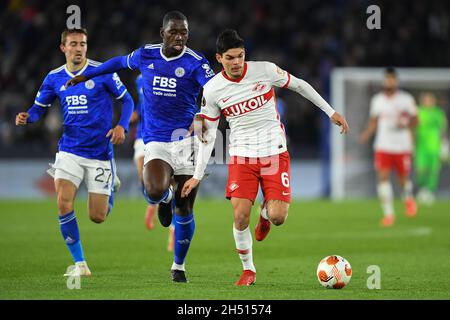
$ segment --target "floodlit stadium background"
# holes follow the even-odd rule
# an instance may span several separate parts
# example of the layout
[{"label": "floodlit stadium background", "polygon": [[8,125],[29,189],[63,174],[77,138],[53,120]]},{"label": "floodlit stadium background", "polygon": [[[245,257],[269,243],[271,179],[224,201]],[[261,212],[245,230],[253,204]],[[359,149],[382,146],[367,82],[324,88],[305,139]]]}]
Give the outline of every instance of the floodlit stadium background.
[{"label": "floodlit stadium background", "polygon": [[[52,193],[52,181],[44,172],[53,159],[60,133],[60,116],[57,102],[39,123],[22,128],[14,127],[14,115],[29,108],[40,85],[48,71],[64,64],[64,57],[58,48],[60,36],[67,20],[66,8],[73,3],[80,7],[82,26],[87,28],[89,33],[88,57],[101,62],[115,55],[127,54],[144,43],[160,43],[159,30],[163,15],[170,10],[181,10],[189,18],[190,36],[188,46],[203,53],[210,60],[216,72],[221,70],[214,57],[216,35],[226,27],[236,28],[246,42],[248,60],[269,60],[310,83],[330,102],[331,96],[331,76],[336,67],[381,67],[390,66],[414,68],[444,68],[450,66],[450,4],[446,1],[343,1],[233,1],[130,1],[73,1],[7,0],[0,3],[0,134],[0,198],[44,198]],[[283,118],[289,140],[289,148],[292,158],[292,184],[294,197],[303,198],[329,196],[332,184],[331,166],[330,129],[328,118],[308,101],[289,91],[277,90],[279,108],[284,109]],[[140,197],[140,190],[132,160],[134,127],[132,128],[124,145],[115,148],[121,179],[124,185],[119,196]],[[225,184],[226,166],[217,166],[201,191],[202,196],[222,197]],[[381,7],[381,30],[370,30],[366,27],[367,7],[375,3]],[[134,82],[137,73],[125,71],[119,74],[133,96],[137,98]],[[360,131],[365,122],[369,100],[362,99],[359,103],[364,111],[352,131]],[[450,91],[443,89],[439,102],[448,115],[450,110]],[[441,197],[449,195],[445,186],[441,190]],[[365,181],[372,186],[374,191],[375,181]],[[226,123],[222,123],[221,128],[226,129]]]}]

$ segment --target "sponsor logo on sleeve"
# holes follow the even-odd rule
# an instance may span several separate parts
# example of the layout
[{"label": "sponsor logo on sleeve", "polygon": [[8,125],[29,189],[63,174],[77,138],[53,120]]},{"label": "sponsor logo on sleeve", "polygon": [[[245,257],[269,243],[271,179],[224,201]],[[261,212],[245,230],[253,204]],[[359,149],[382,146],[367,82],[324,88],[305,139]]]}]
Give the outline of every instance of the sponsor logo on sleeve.
[{"label": "sponsor logo on sleeve", "polygon": [[205,71],[205,77],[207,78],[212,77],[214,76],[214,72],[209,65],[210,64],[204,63],[206,64],[202,64],[202,67]]}]

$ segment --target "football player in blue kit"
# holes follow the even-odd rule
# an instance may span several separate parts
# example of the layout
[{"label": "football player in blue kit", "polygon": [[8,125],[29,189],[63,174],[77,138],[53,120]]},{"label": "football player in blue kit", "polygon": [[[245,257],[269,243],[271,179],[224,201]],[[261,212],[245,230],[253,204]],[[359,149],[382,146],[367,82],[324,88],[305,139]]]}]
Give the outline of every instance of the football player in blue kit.
[{"label": "football player in blue kit", "polygon": [[[134,156],[133,158],[136,165],[139,180],[141,184],[142,190],[145,194],[144,190],[143,173],[143,168],[145,153],[145,145],[142,138],[142,128],[141,107],[144,99],[143,95],[142,82],[142,75],[139,75],[136,79],[136,87],[138,94],[138,102],[135,109],[131,119],[131,123],[136,123],[136,130],[134,146]],[[158,205],[148,204],[146,209],[145,218],[145,225],[148,230],[152,230],[155,226],[154,221],[156,210],[157,212]],[[167,250],[173,253],[174,241],[174,228],[172,223],[169,228],[169,234],[167,246]]]},{"label": "football player in blue kit", "polygon": [[[159,204],[158,217],[163,226],[168,227],[172,221],[172,201],[175,197],[174,221],[175,229],[174,261],[171,268],[172,280],[176,282],[187,282],[185,271],[185,260],[194,232],[195,226],[193,209],[197,188],[185,198],[181,198],[181,187],[193,175],[195,168],[195,157],[199,141],[193,134],[189,134],[195,115],[198,110],[197,100],[202,88],[214,75],[207,58],[186,46],[189,33],[187,18],[180,11],[170,11],[164,17],[160,32],[163,42],[159,44],[149,44],[139,48],[128,55],[115,57],[107,61],[98,68],[86,71],[81,75],[70,80],[66,85],[71,86],[99,75],[127,68],[141,71],[144,99],[142,107],[142,135],[145,145],[144,170],[144,183],[147,202],[151,204]],[[174,192],[171,186],[172,175],[178,187]]]},{"label": "football player in blue kit", "polygon": [[[59,151],[56,155],[52,169],[48,171],[54,177],[61,234],[75,262],[75,267],[69,270],[64,276],[90,276],[91,272],[84,257],[78,226],[74,210],[74,202],[79,185],[84,181],[88,191],[88,209],[90,219],[96,223],[103,223],[113,206],[113,188],[118,185],[114,181],[116,177],[113,155],[113,144],[120,144],[124,142],[130,117],[135,106],[132,98],[116,73],[111,73],[92,78],[83,85],[72,87],[64,86],[68,80],[84,72],[98,68],[102,64],[87,58],[87,31],[83,29],[67,29],[62,33],[60,48],[66,58],[66,64],[49,72],[45,78],[36,96],[33,106],[26,112],[20,112],[16,117],[16,125],[21,126],[38,121],[57,97],[60,103],[63,120],[63,133],[59,143]],[[112,98],[120,100],[123,105],[120,119],[116,126],[112,128],[113,114]]]}]

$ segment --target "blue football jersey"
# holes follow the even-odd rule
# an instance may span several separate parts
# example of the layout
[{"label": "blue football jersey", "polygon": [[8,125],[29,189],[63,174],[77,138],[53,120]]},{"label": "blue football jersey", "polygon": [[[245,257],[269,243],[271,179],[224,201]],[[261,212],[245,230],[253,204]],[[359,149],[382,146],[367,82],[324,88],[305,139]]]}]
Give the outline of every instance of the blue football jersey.
[{"label": "blue football jersey", "polygon": [[143,75],[139,75],[136,79],[136,87],[138,94],[138,102],[137,106],[135,110],[139,116],[139,118],[136,129],[136,139],[142,139],[142,114],[141,110],[144,99],[143,97],[142,76]]},{"label": "blue football jersey", "polygon": [[107,132],[112,128],[113,112],[112,97],[119,99],[123,97],[127,90],[116,73],[99,76],[74,86],[64,87],[67,81],[77,75],[82,74],[87,68],[95,68],[102,64],[88,59],[85,67],[75,74],[71,73],[64,65],[48,73],[36,96],[35,103],[42,107],[50,107],[55,99],[59,99],[63,120],[63,133],[59,143],[59,150],[75,154],[82,157],[101,160],[108,160],[112,158],[113,150],[110,138],[106,137]]},{"label": "blue football jersey", "polygon": [[141,109],[142,129],[142,137],[145,143],[153,141],[168,142],[179,139],[188,129],[192,122],[195,114],[198,110],[197,99],[202,87],[215,75],[207,59],[202,55],[186,47],[179,56],[167,58],[162,52],[162,43],[153,45],[146,45],[134,51],[127,56],[127,64],[130,69],[139,69],[142,75],[143,101]]}]

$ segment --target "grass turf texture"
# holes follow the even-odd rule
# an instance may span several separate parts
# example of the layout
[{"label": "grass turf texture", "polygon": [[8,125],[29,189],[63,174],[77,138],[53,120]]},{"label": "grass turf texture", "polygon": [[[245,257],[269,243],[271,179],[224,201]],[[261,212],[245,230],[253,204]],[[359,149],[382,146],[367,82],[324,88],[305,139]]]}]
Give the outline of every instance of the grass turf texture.
[{"label": "grass turf texture", "polygon": [[[118,199],[112,214],[104,224],[96,225],[87,218],[86,201],[76,201],[76,212],[86,259],[93,274],[91,278],[81,278],[81,290],[68,290],[63,273],[72,260],[59,232],[55,201],[0,201],[0,299],[241,299],[450,299],[450,279],[448,275],[450,263],[450,202],[438,202],[432,207],[419,207],[419,215],[412,219],[405,217],[401,203],[396,203],[397,221],[391,229],[379,228],[381,213],[377,200],[335,203],[327,201],[292,202],[288,219],[282,227],[274,227],[263,242],[254,241],[253,254],[258,273],[256,285],[248,287],[235,287],[233,284],[241,274],[241,263],[236,252],[232,232],[232,219],[230,202],[218,200],[199,200],[196,205],[196,231],[187,260],[188,284],[173,284],[169,275],[173,255],[166,250],[168,230],[157,224],[154,230],[148,232],[144,226],[144,201]],[[324,289],[316,279],[316,269],[321,258],[332,254],[341,255],[352,264],[353,274],[350,284],[342,290]],[[381,270],[381,290],[369,290],[366,285],[368,265],[378,265]],[[254,206],[251,222],[252,233],[258,217]]]}]

